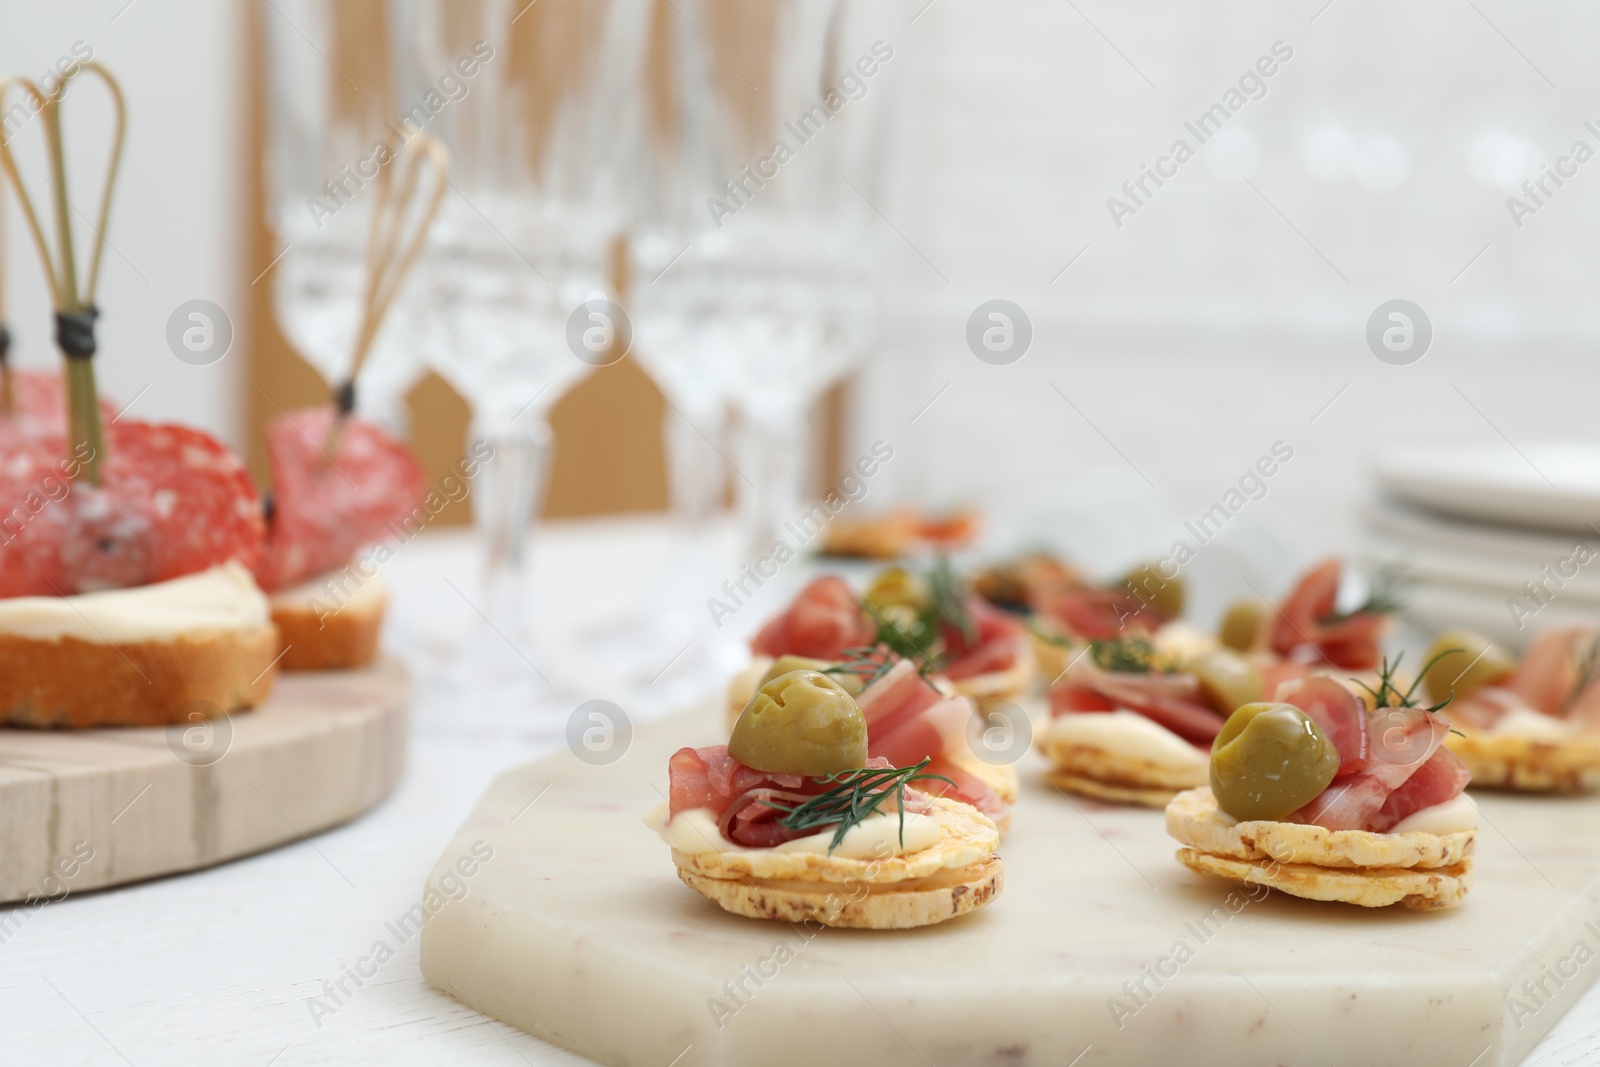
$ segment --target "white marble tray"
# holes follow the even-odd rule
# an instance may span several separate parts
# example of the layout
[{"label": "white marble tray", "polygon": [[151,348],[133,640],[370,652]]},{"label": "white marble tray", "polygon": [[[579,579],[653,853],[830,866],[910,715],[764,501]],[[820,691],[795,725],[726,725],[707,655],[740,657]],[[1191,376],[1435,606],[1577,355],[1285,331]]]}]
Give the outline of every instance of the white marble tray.
[{"label": "white marble tray", "polygon": [[[676,746],[715,742],[714,714],[696,712],[641,730],[616,764],[592,767],[567,754],[503,774],[444,852],[428,882],[442,902],[424,927],[421,968],[433,986],[483,1012],[603,1063],[636,1067],[757,1064],[996,1065],[1431,1065],[1486,1067],[1517,1064],[1600,973],[1600,802],[1483,796],[1477,886],[1459,911],[1427,914],[1312,903],[1272,894],[1229,910],[1229,886],[1195,876],[1176,863],[1159,814],[1068,800],[1044,783],[1030,755],[1014,830],[1003,842],[1008,887],[996,904],[968,918],[909,934],[803,930],[726,915],[678,883],[665,848],[639,821],[665,789],[665,759]],[[475,848],[494,852],[469,878],[444,879]]]}]

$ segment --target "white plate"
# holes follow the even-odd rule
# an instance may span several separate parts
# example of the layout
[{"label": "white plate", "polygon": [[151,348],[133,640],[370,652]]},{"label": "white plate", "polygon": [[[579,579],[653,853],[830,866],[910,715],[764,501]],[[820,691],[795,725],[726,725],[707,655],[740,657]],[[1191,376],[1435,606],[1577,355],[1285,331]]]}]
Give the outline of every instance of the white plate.
[{"label": "white plate", "polygon": [[1373,473],[1384,490],[1395,497],[1452,515],[1519,526],[1595,534],[1600,523],[1600,445],[1575,443],[1531,445],[1516,449],[1508,445],[1480,446],[1457,445],[1399,449],[1376,456],[1372,464]]}]

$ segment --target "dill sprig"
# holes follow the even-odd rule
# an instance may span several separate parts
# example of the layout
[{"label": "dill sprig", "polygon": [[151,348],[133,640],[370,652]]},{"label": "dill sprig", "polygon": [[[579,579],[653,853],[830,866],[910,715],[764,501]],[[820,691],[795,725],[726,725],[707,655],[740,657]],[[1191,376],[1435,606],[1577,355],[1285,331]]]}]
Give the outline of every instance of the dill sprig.
[{"label": "dill sprig", "polygon": [[859,646],[843,650],[840,654],[841,660],[823,669],[820,673],[838,675],[852,675],[860,680],[863,690],[887,674],[899,658],[883,646]]},{"label": "dill sprig", "polygon": [[1600,674],[1600,634],[1597,634],[1579,658],[1576,677],[1573,685],[1562,705],[1563,709],[1569,710],[1573,706],[1584,691]]},{"label": "dill sprig", "polygon": [[1108,671],[1130,673],[1149,673],[1158,669],[1158,652],[1152,643],[1145,637],[1129,637],[1098,641],[1091,641],[1089,647],[1091,659],[1101,668]]},{"label": "dill sprig", "polygon": [[1349,612],[1336,612],[1320,620],[1324,623],[1336,623],[1361,614],[1400,614],[1406,607],[1404,593],[1411,580],[1402,569],[1392,564],[1378,567],[1373,576],[1367,598]]},{"label": "dill sprig", "polygon": [[899,842],[904,846],[905,790],[912,781],[938,779],[954,786],[954,782],[946,776],[922,773],[931,760],[926,758],[915,765],[901,768],[861,768],[815,778],[817,782],[836,783],[834,787],[797,805],[789,805],[771,800],[761,800],[766,806],[785,813],[779,821],[782,826],[793,831],[812,831],[838,825],[828,849],[829,854],[839,845],[850,830],[875,813],[885,801],[893,797],[899,810]]},{"label": "dill sprig", "polygon": [[971,644],[978,639],[978,628],[967,606],[966,589],[947,557],[940,555],[926,577],[930,594],[930,609],[936,620],[949,624],[961,633],[965,642]]},{"label": "dill sprig", "polygon": [[1416,692],[1431,667],[1445,656],[1466,651],[1457,647],[1441,651],[1427,661],[1410,686],[1402,691],[1395,683],[1394,679],[1404,655],[1399,652],[1392,662],[1386,655],[1383,659],[1379,672],[1380,686],[1375,689],[1360,680],[1351,679],[1372,696],[1376,708],[1420,708],[1430,713],[1438,713],[1454,700],[1454,693],[1439,704],[1429,707],[1422,707],[1415,699]]}]

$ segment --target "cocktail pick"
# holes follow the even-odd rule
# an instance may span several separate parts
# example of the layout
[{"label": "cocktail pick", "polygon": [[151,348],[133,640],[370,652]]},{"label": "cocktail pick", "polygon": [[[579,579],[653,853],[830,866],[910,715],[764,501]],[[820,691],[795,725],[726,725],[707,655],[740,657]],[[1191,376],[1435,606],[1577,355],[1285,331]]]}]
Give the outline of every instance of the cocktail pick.
[{"label": "cocktail pick", "polygon": [[[391,305],[420,254],[441,205],[448,182],[449,153],[438,140],[421,134],[381,167],[375,186],[366,260],[366,284],[347,378],[335,387],[333,398],[337,414],[330,426],[323,453],[334,456],[345,420],[355,409],[357,378]],[[421,175],[424,164],[430,164],[434,180],[431,191],[423,193]],[[404,169],[397,189],[393,173],[396,168]]]},{"label": "cocktail pick", "polygon": [[15,413],[15,401],[11,366],[9,362],[11,335],[7,324],[6,303],[7,281],[6,271],[7,229],[7,206],[4,185],[0,183],[0,420],[11,419]]},{"label": "cocktail pick", "polygon": [[[64,356],[67,385],[68,445],[73,455],[84,457],[75,475],[99,486],[105,448],[92,360],[96,350],[94,327],[97,312],[94,301],[113,190],[120,161],[125,127],[125,104],[120,84],[99,62],[88,61],[62,77],[57,91],[45,95],[33,80],[19,76],[0,81],[0,112],[13,85],[23,88],[30,108],[43,123],[55,210],[55,249],[51,249],[32,198],[22,181],[8,143],[0,139],[0,165],[11,182],[43,266],[56,308],[56,341]],[[114,132],[87,274],[80,286],[72,230],[73,208],[68,197],[61,104],[68,82],[83,72],[93,72],[105,83],[114,105]]]}]

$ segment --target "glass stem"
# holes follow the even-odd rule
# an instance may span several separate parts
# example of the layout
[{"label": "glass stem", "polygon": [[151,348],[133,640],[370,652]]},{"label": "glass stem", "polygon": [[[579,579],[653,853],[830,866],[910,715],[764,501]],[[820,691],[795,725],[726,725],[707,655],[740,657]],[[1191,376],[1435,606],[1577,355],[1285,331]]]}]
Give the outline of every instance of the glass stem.
[{"label": "glass stem", "polygon": [[528,580],[529,547],[534,523],[545,492],[554,436],[543,416],[530,413],[517,423],[475,421],[472,433],[474,455],[487,454],[475,493],[474,522],[480,543],[483,566],[481,577],[482,610],[490,625],[515,645],[522,646],[527,638]]},{"label": "glass stem", "polygon": [[741,411],[738,456],[741,476],[739,506],[744,563],[767,556],[781,539],[797,550],[802,547],[786,524],[795,523],[804,529],[808,528],[800,523],[811,436],[802,412],[754,415]]}]

